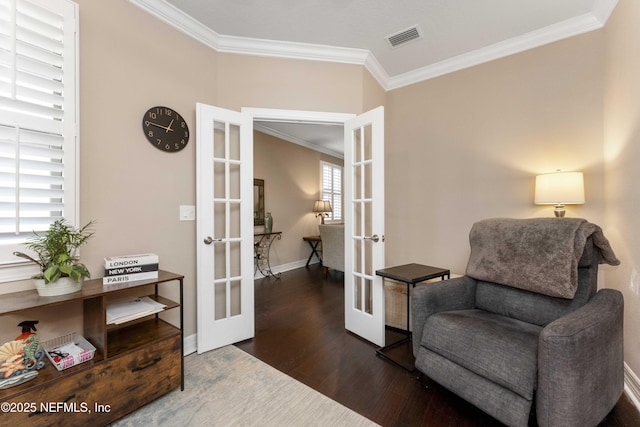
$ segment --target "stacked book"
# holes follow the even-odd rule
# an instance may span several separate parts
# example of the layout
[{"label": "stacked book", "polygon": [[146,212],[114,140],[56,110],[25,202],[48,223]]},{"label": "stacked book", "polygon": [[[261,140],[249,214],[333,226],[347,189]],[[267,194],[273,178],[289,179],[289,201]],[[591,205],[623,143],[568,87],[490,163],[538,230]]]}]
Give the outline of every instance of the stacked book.
[{"label": "stacked book", "polygon": [[107,324],[120,324],[143,317],[163,311],[165,309],[166,305],[165,305],[145,296],[146,297],[134,297],[111,302],[107,306],[106,312]]},{"label": "stacked book", "polygon": [[104,259],[105,273],[103,279],[103,284],[107,285],[140,280],[149,280],[158,278],[158,255],[149,253],[147,254],[132,255],[109,257]]}]

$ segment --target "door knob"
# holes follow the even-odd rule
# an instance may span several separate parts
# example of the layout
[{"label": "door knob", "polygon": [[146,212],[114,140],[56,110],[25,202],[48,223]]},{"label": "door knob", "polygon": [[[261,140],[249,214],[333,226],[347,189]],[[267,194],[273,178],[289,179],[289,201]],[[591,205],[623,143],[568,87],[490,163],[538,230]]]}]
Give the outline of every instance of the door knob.
[{"label": "door knob", "polygon": [[364,239],[367,240],[372,240],[374,242],[378,242],[379,240],[379,236],[376,234],[372,235],[374,236],[366,237],[365,235]]},{"label": "door knob", "polygon": [[208,236],[204,239],[204,243],[208,245],[209,245],[214,242],[222,242],[223,240],[222,238],[214,239],[210,236]]}]

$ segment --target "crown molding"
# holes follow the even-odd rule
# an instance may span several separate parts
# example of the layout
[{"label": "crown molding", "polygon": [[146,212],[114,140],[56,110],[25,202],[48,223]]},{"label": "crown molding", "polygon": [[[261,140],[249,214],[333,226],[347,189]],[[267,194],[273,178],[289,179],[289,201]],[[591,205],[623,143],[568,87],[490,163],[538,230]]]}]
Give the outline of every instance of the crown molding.
[{"label": "crown molding", "polygon": [[390,77],[386,71],[378,61],[376,57],[370,52],[364,62],[364,65],[366,68],[383,88],[387,91],[389,90],[389,83]]},{"label": "crown molding", "polygon": [[617,5],[617,0],[597,0],[591,12],[532,32],[467,53],[463,54],[405,73],[391,77],[369,50],[292,42],[267,40],[220,35],[164,0],[128,0],[137,6],[173,27],[219,52],[343,63],[362,65],[368,70],[385,90],[392,90],[413,84],[514,54],[577,35],[602,28]]},{"label": "crown molding", "polygon": [[133,4],[180,31],[219,52],[298,59],[365,65],[384,88],[388,75],[369,50],[283,41],[278,41],[221,35],[201,23],[174,6],[164,0],[128,0]]},{"label": "crown molding", "polygon": [[527,33],[521,36],[513,38],[467,53],[450,58],[419,69],[389,78],[387,82],[387,91],[410,85],[484,63],[528,50],[584,33],[602,28],[607,21],[602,21],[592,13],[588,13],[583,15]]},{"label": "crown molding", "polygon": [[218,52],[246,54],[260,56],[267,56],[343,63],[356,64],[363,64],[370,52],[365,49],[348,48],[283,41],[277,41],[230,36],[219,36]]},{"label": "crown molding", "polygon": [[217,51],[220,43],[220,35],[174,6],[164,0],[129,0],[129,2],[178,30]]}]

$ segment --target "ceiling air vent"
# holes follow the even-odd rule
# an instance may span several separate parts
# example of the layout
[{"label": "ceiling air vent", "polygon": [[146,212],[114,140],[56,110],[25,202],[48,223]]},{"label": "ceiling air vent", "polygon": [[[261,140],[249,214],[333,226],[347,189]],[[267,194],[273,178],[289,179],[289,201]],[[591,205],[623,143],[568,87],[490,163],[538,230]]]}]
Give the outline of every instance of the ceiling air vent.
[{"label": "ceiling air vent", "polygon": [[390,35],[385,37],[391,48],[394,48],[407,43],[414,40],[422,38],[422,34],[418,26],[416,25],[409,28]]}]

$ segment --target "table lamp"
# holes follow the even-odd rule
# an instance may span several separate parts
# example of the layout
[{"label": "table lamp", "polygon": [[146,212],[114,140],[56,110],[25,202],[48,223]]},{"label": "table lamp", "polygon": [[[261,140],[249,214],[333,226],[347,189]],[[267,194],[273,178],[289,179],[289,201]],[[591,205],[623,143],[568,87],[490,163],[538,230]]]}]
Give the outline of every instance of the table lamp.
[{"label": "table lamp", "polygon": [[316,213],[316,217],[320,216],[321,218],[321,224],[325,224],[324,220],[325,216],[328,216],[328,212],[332,212],[332,208],[330,203],[331,202],[322,200],[318,200],[314,202],[313,212]]},{"label": "table lamp", "polygon": [[563,172],[558,170],[554,172],[543,174],[536,176],[535,193],[534,204],[550,204],[555,205],[554,213],[556,217],[565,217],[565,212],[564,205],[569,204],[585,204],[583,172]]}]

